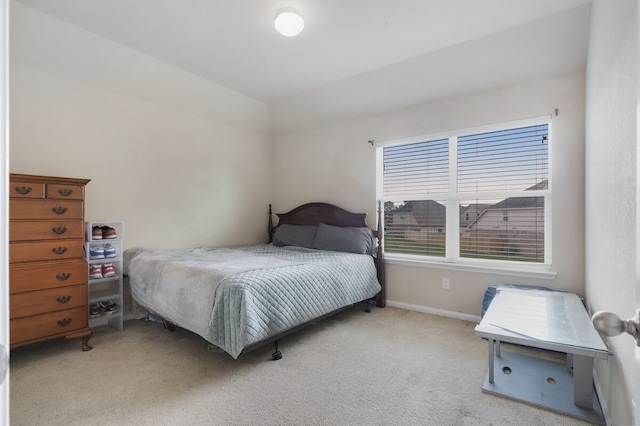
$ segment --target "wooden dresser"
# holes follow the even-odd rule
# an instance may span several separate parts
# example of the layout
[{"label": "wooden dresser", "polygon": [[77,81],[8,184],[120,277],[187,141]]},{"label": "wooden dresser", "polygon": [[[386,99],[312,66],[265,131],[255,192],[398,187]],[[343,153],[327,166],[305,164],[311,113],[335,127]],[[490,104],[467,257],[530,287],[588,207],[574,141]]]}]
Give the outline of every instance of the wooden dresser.
[{"label": "wooden dresser", "polygon": [[82,350],[91,350],[88,342],[93,332],[88,325],[88,269],[84,254],[84,187],[90,180],[16,174],[10,174],[9,201],[9,257],[10,269],[9,276],[10,298],[10,343],[12,347],[58,337],[82,338]]}]

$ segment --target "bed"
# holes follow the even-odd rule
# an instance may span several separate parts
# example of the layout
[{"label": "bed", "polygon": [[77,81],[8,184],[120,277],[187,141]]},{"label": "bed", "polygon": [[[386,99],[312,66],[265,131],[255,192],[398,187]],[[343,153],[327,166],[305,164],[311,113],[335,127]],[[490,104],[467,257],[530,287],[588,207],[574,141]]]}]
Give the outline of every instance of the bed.
[{"label": "bed", "polygon": [[149,318],[159,319],[167,324],[189,330],[199,335],[216,348],[222,349],[233,357],[271,342],[275,344],[273,359],[280,359],[282,355],[277,346],[280,338],[356,304],[364,304],[367,311],[372,304],[384,308],[384,267],[382,245],[381,210],[378,206],[378,230],[372,230],[366,223],[366,214],[355,214],[328,203],[308,203],[282,214],[277,214],[278,224],[273,226],[272,211],[269,205],[268,243],[233,247],[200,247],[189,250],[171,250],[139,247],[125,250],[124,261],[134,303],[143,308]]}]

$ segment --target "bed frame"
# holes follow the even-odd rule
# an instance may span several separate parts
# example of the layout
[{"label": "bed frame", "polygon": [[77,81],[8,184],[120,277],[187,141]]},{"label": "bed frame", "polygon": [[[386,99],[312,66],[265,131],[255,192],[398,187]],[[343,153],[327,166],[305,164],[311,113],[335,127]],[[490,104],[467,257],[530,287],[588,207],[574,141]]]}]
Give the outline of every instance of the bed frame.
[{"label": "bed frame", "polygon": [[[285,224],[296,225],[312,225],[316,226],[322,223],[335,226],[368,227],[366,223],[366,213],[353,213],[331,204],[317,202],[302,205],[286,213],[278,214],[278,224],[274,227],[272,216],[272,207],[269,203],[269,220],[268,225],[269,243],[272,243],[275,230],[278,226]],[[377,230],[372,230],[378,242],[376,254],[372,256],[377,270],[377,277],[382,290],[372,298],[334,311],[292,328],[269,338],[245,347],[242,353],[249,352],[271,343],[275,343],[275,348],[272,354],[272,360],[281,360],[282,355],[278,348],[279,341],[284,337],[352,307],[358,304],[365,304],[364,312],[370,312],[370,307],[372,303],[381,308],[385,307],[385,280],[384,261],[382,243],[383,239],[382,216],[382,209],[380,201],[378,207],[378,225]],[[168,330],[175,331],[177,326],[163,320],[164,325]],[[218,352],[217,348],[209,343],[209,351]]]}]

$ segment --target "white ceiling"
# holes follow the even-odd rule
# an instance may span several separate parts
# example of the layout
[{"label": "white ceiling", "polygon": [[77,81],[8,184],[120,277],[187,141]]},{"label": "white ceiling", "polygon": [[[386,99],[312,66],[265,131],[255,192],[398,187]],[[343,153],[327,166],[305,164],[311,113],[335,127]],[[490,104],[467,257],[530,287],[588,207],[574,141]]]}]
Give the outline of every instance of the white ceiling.
[{"label": "white ceiling", "polygon": [[[377,84],[375,76],[382,75],[406,78],[407,65],[417,69],[441,68],[440,79],[454,73],[451,85],[463,85],[469,90],[513,79],[507,72],[529,77],[526,71],[544,74],[585,66],[588,31],[588,6],[590,0],[265,0],[14,0],[74,25],[268,104],[283,107],[285,98],[294,100],[289,105],[295,107],[295,99],[307,93],[313,95],[324,88],[340,91],[345,84],[359,81]],[[299,9],[306,20],[304,31],[298,36],[290,38],[279,35],[272,26],[276,11],[285,5]],[[519,42],[519,27],[540,41],[534,52],[549,52],[549,57],[531,58],[531,53],[515,46],[507,56],[504,49],[491,49],[487,43],[500,44],[499,34],[503,34],[502,40],[513,43]],[[459,69],[462,63],[450,55],[457,49],[467,55],[474,50],[477,63],[466,63],[464,72]],[[446,82],[433,84],[432,98],[443,95],[437,91]],[[552,28],[544,25],[550,18],[553,23]],[[522,70],[514,69],[513,64],[521,64]],[[472,44],[473,39],[488,42]],[[567,54],[575,46],[576,54]],[[476,82],[470,86],[465,79]],[[481,56],[486,47],[487,57]]]}]

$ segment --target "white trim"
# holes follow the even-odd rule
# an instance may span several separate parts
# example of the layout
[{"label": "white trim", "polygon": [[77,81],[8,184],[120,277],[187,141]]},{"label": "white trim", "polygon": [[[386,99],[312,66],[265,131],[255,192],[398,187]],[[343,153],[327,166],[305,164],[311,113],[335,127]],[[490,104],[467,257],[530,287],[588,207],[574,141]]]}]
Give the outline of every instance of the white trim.
[{"label": "white trim", "polygon": [[441,316],[449,318],[457,319],[472,322],[476,324],[480,322],[480,316],[471,315],[453,311],[439,309],[427,307],[419,305],[407,304],[405,303],[386,300],[386,305],[391,307],[395,307],[418,312]]},{"label": "white trim", "polygon": [[[383,193],[383,187],[384,165],[384,151],[381,149],[376,149],[376,195],[377,195],[376,199],[380,200]],[[384,202],[382,202],[382,206],[383,212],[382,216],[384,220]]]},{"label": "white trim", "polygon": [[[9,117],[10,113],[9,108],[9,0],[0,0],[0,58],[0,68],[0,150],[2,159],[0,165],[0,291],[0,347],[3,353],[0,357],[2,363],[6,354],[6,362],[9,363],[10,330],[9,325],[9,302],[8,245],[9,235],[8,226],[9,152],[9,128],[10,124]],[[0,386],[0,425],[8,425],[10,421],[10,405],[9,401],[10,389],[10,365],[6,365],[6,375]]]},{"label": "white trim", "polygon": [[449,176],[448,189],[446,201],[446,221],[445,225],[446,229],[445,240],[445,257],[449,259],[454,259],[458,257],[460,248],[459,227],[459,218],[460,214],[459,205],[459,195],[456,189],[457,187],[458,169],[457,164],[458,148],[457,137],[451,136],[449,139],[449,162],[448,166],[449,172]]},{"label": "white trim", "polygon": [[549,119],[548,126],[548,163],[547,171],[548,175],[547,182],[547,189],[544,194],[545,196],[544,200],[545,204],[544,213],[545,214],[544,221],[544,263],[551,263],[553,258],[552,255],[552,246],[553,248],[552,239],[552,214],[553,210],[552,203],[552,196],[547,196],[548,193],[553,194],[553,180],[552,173],[553,156],[551,147],[554,139],[551,119]]},{"label": "white trim", "polygon": [[487,261],[487,265],[474,262],[470,259],[466,259],[454,262],[450,260],[431,258],[424,256],[397,255],[388,253],[385,253],[385,264],[391,264],[431,268],[445,269],[466,272],[483,273],[497,275],[512,276],[522,278],[530,278],[553,281],[558,274],[550,269],[550,265],[544,264],[530,265],[528,264],[524,265],[519,263],[514,265]]}]

